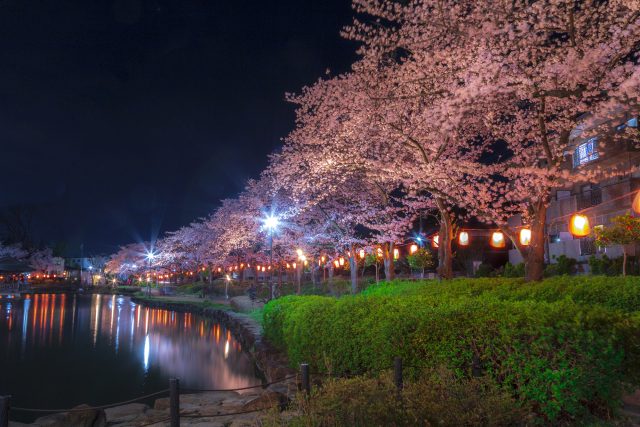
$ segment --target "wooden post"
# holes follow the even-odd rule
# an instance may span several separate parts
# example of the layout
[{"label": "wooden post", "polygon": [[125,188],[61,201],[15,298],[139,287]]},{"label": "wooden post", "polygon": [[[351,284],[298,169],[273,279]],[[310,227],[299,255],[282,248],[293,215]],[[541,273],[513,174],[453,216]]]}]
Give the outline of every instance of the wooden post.
[{"label": "wooden post", "polygon": [[179,380],[175,378],[171,378],[169,381],[170,397],[169,395],[170,417],[170,427],[180,427],[180,419],[179,396]]},{"label": "wooden post", "polygon": [[397,356],[394,360],[394,383],[398,390],[399,391],[401,391],[403,387],[403,369],[402,358]]},{"label": "wooden post", "polygon": [[306,394],[309,395],[311,390],[309,374],[309,365],[306,363],[302,363],[300,366],[301,369],[302,387]]},{"label": "wooden post", "polygon": [[0,427],[8,427],[9,423],[10,396],[0,396]]}]

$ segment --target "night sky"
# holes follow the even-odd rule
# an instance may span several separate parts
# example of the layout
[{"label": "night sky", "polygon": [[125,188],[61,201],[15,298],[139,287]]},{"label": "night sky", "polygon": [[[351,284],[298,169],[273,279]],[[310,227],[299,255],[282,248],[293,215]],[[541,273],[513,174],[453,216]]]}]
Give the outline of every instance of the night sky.
[{"label": "night sky", "polygon": [[35,209],[34,238],[45,243],[65,242],[67,255],[77,255],[84,243],[84,254],[113,253],[120,244],[146,240],[212,212],[222,198],[236,196],[248,178],[257,176],[267,163],[267,155],[275,149],[294,124],[293,106],[285,102],[283,93],[294,91],[324,75],[326,70],[344,72],[354,58],[355,45],[340,38],[340,28],[351,21],[350,0],[181,0],[169,1],[147,0],[7,0],[0,2],[0,208],[18,205]]}]

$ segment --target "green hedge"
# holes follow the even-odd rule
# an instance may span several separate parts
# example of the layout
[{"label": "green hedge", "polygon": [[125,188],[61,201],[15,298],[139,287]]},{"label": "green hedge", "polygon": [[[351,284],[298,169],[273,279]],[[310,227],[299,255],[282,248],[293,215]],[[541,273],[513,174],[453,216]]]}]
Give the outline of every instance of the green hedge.
[{"label": "green hedge", "polygon": [[[576,300],[615,306],[612,295],[603,297],[597,292],[590,292],[577,282],[567,287],[554,279],[532,292],[534,285],[525,285],[520,282],[458,281],[424,285],[405,283],[378,287],[358,296],[336,299],[325,297],[287,297],[271,302],[265,307],[263,320],[266,337],[276,345],[286,350],[292,364],[307,362],[316,370],[338,373],[358,373],[389,368],[395,356],[401,356],[406,365],[433,369],[444,365],[463,378],[480,372],[489,376],[549,420],[583,415],[594,408],[614,408],[620,397],[623,381],[638,385],[640,321],[639,315],[592,305],[581,304],[560,296],[567,292]],[[595,281],[605,290],[609,285]],[[539,301],[525,300],[532,295]]]},{"label": "green hedge", "polygon": [[408,296],[415,295],[435,297],[439,299],[446,298],[457,298],[463,296],[475,297],[480,295],[491,296],[501,300],[530,300],[551,302],[568,299],[578,303],[596,305],[632,312],[640,311],[640,277],[575,276],[560,276],[546,279],[537,283],[525,283],[523,278],[502,278],[460,279],[444,282],[435,280],[427,281],[398,281],[371,286],[362,293],[366,295],[385,295]]}]

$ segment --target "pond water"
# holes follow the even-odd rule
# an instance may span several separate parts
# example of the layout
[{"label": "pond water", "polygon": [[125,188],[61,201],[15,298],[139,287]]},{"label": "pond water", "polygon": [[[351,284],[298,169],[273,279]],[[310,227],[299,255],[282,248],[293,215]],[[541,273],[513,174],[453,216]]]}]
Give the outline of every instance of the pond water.
[{"label": "pond water", "polygon": [[[127,400],[168,388],[168,378],[179,377],[181,388],[240,388],[261,383],[253,363],[229,330],[211,320],[191,314],[144,307],[134,303],[127,297],[112,295],[35,294],[12,298],[0,298],[0,395],[12,395],[12,406],[35,408],[68,408],[84,403],[98,405]],[[11,419],[28,421],[38,416],[12,411]]]}]

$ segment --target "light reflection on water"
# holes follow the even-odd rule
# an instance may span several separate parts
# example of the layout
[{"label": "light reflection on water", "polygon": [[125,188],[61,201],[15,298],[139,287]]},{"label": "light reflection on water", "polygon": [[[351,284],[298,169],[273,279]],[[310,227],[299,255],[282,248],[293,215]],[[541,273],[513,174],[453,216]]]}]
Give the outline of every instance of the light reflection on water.
[{"label": "light reflection on water", "polygon": [[202,388],[240,388],[259,383],[253,365],[233,335],[221,325],[195,315],[145,307],[135,304],[127,297],[112,295],[36,294],[14,299],[0,298],[0,387],[0,393],[12,394],[14,405],[47,408],[73,406],[80,403],[101,404],[126,399],[165,388],[170,377],[179,377],[183,387]]}]

